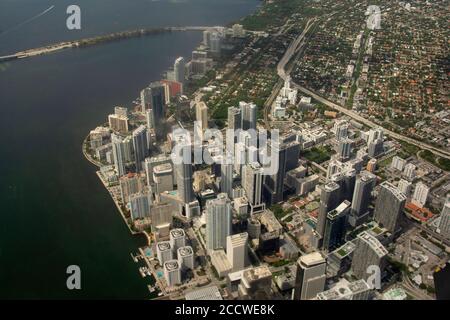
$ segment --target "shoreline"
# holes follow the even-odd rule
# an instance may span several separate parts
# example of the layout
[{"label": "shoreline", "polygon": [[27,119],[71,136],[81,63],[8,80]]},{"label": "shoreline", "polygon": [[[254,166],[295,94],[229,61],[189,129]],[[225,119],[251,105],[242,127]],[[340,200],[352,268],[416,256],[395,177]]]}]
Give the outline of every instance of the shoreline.
[{"label": "shoreline", "polygon": [[36,56],[44,55],[53,53],[67,49],[81,49],[94,46],[130,39],[144,37],[166,33],[196,31],[203,31],[207,29],[217,27],[215,26],[188,26],[184,27],[165,27],[145,28],[116,32],[103,35],[68,41],[64,41],[39,47],[24,50],[11,54],[0,56],[0,64],[5,62],[28,58]]}]

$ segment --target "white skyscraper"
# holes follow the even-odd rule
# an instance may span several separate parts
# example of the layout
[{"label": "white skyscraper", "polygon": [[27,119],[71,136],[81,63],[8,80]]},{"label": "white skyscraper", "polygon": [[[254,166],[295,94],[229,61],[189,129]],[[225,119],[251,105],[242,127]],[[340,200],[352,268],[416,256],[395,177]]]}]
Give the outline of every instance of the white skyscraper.
[{"label": "white skyscraper", "polygon": [[395,156],[392,158],[391,167],[391,168],[399,171],[403,171],[404,168],[406,164],[406,160],[399,157],[399,156]]},{"label": "white skyscraper", "polygon": [[179,248],[186,246],[186,237],[185,233],[183,229],[177,228],[179,229],[174,229],[170,231],[170,243],[173,251],[176,252],[178,249]]},{"label": "white skyscraper", "polygon": [[185,59],[182,57],[180,57],[176,59],[174,65],[174,73],[175,81],[182,83],[184,83],[185,77]]},{"label": "white skyscraper", "polygon": [[248,238],[248,233],[246,232],[228,236],[227,239],[227,245],[226,249],[228,261],[229,261],[232,267],[233,271],[238,271],[243,269],[246,267],[248,244],[247,246]]},{"label": "white skyscraper", "polygon": [[404,176],[407,180],[412,181],[415,177],[415,173],[416,167],[414,164],[410,163],[409,163],[405,165],[403,173]]},{"label": "white skyscraper", "polygon": [[323,291],[325,287],[326,275],[326,261],[324,256],[318,252],[312,252],[314,253],[307,254],[300,257],[297,262],[297,272],[295,281],[294,300],[308,300],[314,298],[319,293]]},{"label": "white skyscraper", "polygon": [[124,138],[119,135],[113,133],[111,136],[112,142],[112,148],[114,164],[115,170],[119,177],[125,174],[126,164],[127,162],[131,161],[132,157],[133,147],[132,139],[129,137]]},{"label": "white skyscraper", "polygon": [[222,249],[226,248],[226,239],[231,233],[231,223],[232,219],[231,212],[231,202],[226,193],[220,193],[217,197],[217,199],[207,201],[206,206],[206,245],[208,250]]},{"label": "white skyscraper", "polygon": [[398,190],[403,193],[406,197],[409,197],[412,187],[412,183],[406,180],[402,179],[400,179],[398,183]]},{"label": "white skyscraper", "polygon": [[178,263],[182,270],[190,269],[193,270],[194,268],[194,255],[193,250],[191,246],[184,246],[177,249],[177,253]]},{"label": "white skyscraper", "polygon": [[429,187],[427,187],[424,183],[420,182],[416,185],[416,186],[412,199],[412,203],[417,206],[421,208],[424,206],[427,200],[429,191]]},{"label": "white skyscraper", "polygon": [[442,235],[448,239],[450,239],[450,193],[449,195],[448,193],[447,198],[441,213],[441,218],[439,226],[440,232]]},{"label": "white skyscraper", "polygon": [[256,129],[256,115],[257,109],[255,104],[253,103],[239,102],[239,106],[241,110],[242,122],[242,129],[245,130],[252,129]]},{"label": "white skyscraper", "polygon": [[246,165],[243,169],[242,180],[242,184],[244,189],[252,211],[257,210],[257,207],[261,207],[262,203],[263,174],[263,170],[259,163],[255,162]]},{"label": "white skyscraper", "polygon": [[165,278],[169,287],[172,287],[176,285],[181,284],[181,269],[179,264],[177,260],[169,260],[164,263],[164,272]]},{"label": "white skyscraper", "polygon": [[161,241],[156,244],[157,253],[157,257],[160,265],[163,266],[166,261],[172,260],[173,256],[173,254],[171,246],[169,241]]}]

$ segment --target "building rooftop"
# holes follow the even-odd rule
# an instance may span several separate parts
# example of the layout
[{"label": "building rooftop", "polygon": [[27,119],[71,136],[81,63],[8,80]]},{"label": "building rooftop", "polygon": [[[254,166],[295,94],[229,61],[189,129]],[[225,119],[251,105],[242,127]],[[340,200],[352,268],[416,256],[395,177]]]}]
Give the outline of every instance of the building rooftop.
[{"label": "building rooftop", "polygon": [[211,286],[186,293],[185,298],[187,300],[223,300],[219,290],[217,286]]},{"label": "building rooftop", "polygon": [[324,256],[319,252],[312,252],[314,253],[307,254],[300,257],[298,261],[299,261],[300,264],[306,267],[311,267],[315,265],[321,264],[326,262]]}]

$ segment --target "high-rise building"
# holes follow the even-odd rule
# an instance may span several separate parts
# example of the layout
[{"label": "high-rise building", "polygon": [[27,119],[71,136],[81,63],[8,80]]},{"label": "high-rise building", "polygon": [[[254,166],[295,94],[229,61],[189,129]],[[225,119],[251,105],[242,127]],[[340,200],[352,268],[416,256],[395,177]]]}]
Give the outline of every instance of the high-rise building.
[{"label": "high-rise building", "polygon": [[447,196],[446,201],[442,210],[441,215],[439,227],[440,231],[441,234],[448,239],[450,239],[450,194],[448,195]]},{"label": "high-rise building", "polygon": [[176,161],[180,163],[174,163],[175,172],[176,178],[177,183],[178,195],[181,201],[186,204],[191,202],[194,200],[193,181],[193,172],[192,163],[184,159],[185,155],[191,153],[191,145],[187,144],[181,147],[183,151],[183,156]]},{"label": "high-rise building", "polygon": [[323,250],[331,251],[338,247],[344,243],[347,227],[347,223],[351,205],[349,201],[345,200],[336,208],[328,212],[326,222],[324,234],[323,245]]},{"label": "high-rise building", "polygon": [[222,39],[221,35],[217,32],[212,32],[210,37],[209,44],[210,50],[211,52],[216,54],[220,54],[222,47]]},{"label": "high-rise building", "polygon": [[404,168],[406,164],[406,160],[398,156],[394,156],[392,159],[391,166],[390,166],[391,168],[399,171],[403,171]]},{"label": "high-rise building", "polygon": [[253,217],[254,218],[249,218],[247,222],[247,230],[248,234],[251,239],[259,239],[259,238],[261,234],[261,222],[257,219]]},{"label": "high-rise building", "polygon": [[375,204],[374,219],[389,231],[393,233],[397,231],[398,226],[398,222],[405,205],[406,200],[406,196],[401,192],[393,185],[389,182],[385,181],[380,186],[380,190]]},{"label": "high-rise building", "polygon": [[265,265],[244,270],[241,279],[241,281],[238,286],[238,294],[241,299],[256,300],[267,300],[272,298],[272,293],[271,289],[272,281],[272,274],[269,268]]},{"label": "high-rise building", "polygon": [[411,202],[415,205],[421,208],[425,206],[428,196],[429,191],[429,187],[422,182],[418,182],[416,186],[414,193],[412,197],[412,201]]},{"label": "high-rise building", "polygon": [[400,179],[398,183],[398,190],[404,194],[405,194],[406,197],[409,197],[412,187],[412,183],[406,180],[402,179]]},{"label": "high-rise building", "polygon": [[140,172],[143,168],[142,164],[149,155],[149,147],[147,129],[144,125],[140,125],[136,130],[134,130],[132,135],[133,139],[133,145],[135,154],[136,170]]},{"label": "high-rise building", "polygon": [[297,262],[297,272],[295,281],[294,298],[296,300],[306,300],[313,299],[316,295],[324,290],[326,278],[326,259],[320,252],[314,252],[313,253],[307,254],[300,257]]},{"label": "high-rise building", "polygon": [[299,143],[295,141],[286,143],[279,143],[269,140],[268,145],[271,159],[278,158],[278,169],[275,174],[265,176],[264,181],[263,195],[267,204],[270,205],[277,203],[283,200],[284,192],[284,183],[286,172],[295,168],[298,166],[300,147]]},{"label": "high-rise building", "polygon": [[155,186],[154,190],[155,194],[159,194],[164,192],[165,191],[169,191],[173,190],[173,174],[172,165],[169,163],[166,163],[155,166],[153,169],[153,179]]},{"label": "high-rise building", "polygon": [[382,139],[377,139],[377,140],[370,142],[368,146],[368,156],[372,158],[375,158],[382,154],[384,151],[384,144]]},{"label": "high-rise building", "polygon": [[257,108],[255,104],[253,103],[239,102],[239,106],[241,110],[242,120],[242,126],[241,126],[243,130],[247,130],[252,129],[256,130],[256,120]]},{"label": "high-rise building", "polygon": [[164,273],[167,284],[170,287],[181,284],[181,269],[179,264],[177,260],[169,260],[164,263]]},{"label": "high-rise building", "polygon": [[220,187],[220,191],[227,194],[230,199],[233,198],[233,158],[231,153],[227,153],[221,166],[221,174]]},{"label": "high-rise building", "polygon": [[183,229],[178,228],[170,231],[170,243],[173,251],[175,252],[179,249],[177,248],[185,247],[186,245],[186,237],[185,233]]},{"label": "high-rise building", "polygon": [[150,211],[150,215],[153,229],[157,228],[161,226],[170,227],[171,223],[172,225],[173,218],[172,216],[173,206],[167,203],[159,203],[151,205]]},{"label": "high-rise building", "polygon": [[206,246],[208,250],[225,249],[226,247],[226,239],[231,233],[231,201],[225,193],[220,193],[216,199],[208,200],[206,204]]},{"label": "high-rise building", "polygon": [[323,238],[325,230],[326,220],[328,212],[336,208],[341,202],[341,195],[340,188],[338,184],[334,182],[330,182],[320,187],[321,191],[320,198],[319,214],[318,214],[316,230],[319,235]]},{"label": "high-rise building", "polygon": [[133,149],[132,140],[128,137],[123,137],[114,133],[111,135],[112,145],[112,149],[114,165],[116,172],[119,177],[123,176],[126,172],[126,165],[132,158]]},{"label": "high-rise building", "polygon": [[248,200],[251,205],[260,205],[262,201],[262,194],[263,174],[263,170],[261,166],[258,162],[253,162],[248,164],[244,167],[242,181],[243,187],[245,191]]},{"label": "high-rise building", "polygon": [[156,244],[157,254],[157,258],[159,262],[159,263],[162,267],[166,261],[169,261],[173,259],[173,253],[172,248],[169,241],[161,241]]},{"label": "high-rise building", "polygon": [[248,233],[246,232],[233,235],[229,235],[227,238],[227,244],[226,249],[227,257],[232,267],[232,271],[238,271],[244,269],[247,263],[248,239]]},{"label": "high-rise building", "polygon": [[138,193],[130,195],[129,198],[131,216],[133,220],[144,218],[150,216],[150,206],[152,203],[152,198],[151,193],[147,192]]},{"label": "high-rise building", "polygon": [[118,114],[112,114],[108,116],[108,120],[109,126],[114,132],[125,133],[129,132],[128,131],[128,118],[129,117]]},{"label": "high-rise building", "polygon": [[236,107],[229,107],[228,110],[228,128],[233,130],[237,130],[242,128],[242,111],[240,108]]},{"label": "high-rise building", "polygon": [[404,168],[403,175],[406,179],[410,181],[414,180],[414,179],[416,175],[416,167],[414,164],[410,163],[407,163]]},{"label": "high-rise building", "polygon": [[163,155],[159,155],[154,157],[148,158],[145,159],[145,165],[144,163],[146,175],[148,185],[152,185],[154,183],[154,179],[153,175],[155,167],[164,164],[171,164],[172,162],[170,155],[169,156]]},{"label": "high-rise building", "polygon": [[140,175],[132,173],[127,174],[129,175],[125,175],[120,178],[119,181],[121,196],[121,198],[124,204],[128,203],[129,201],[129,197],[133,194],[140,193],[144,188],[145,183],[144,182]]},{"label": "high-rise building", "polygon": [[152,126],[155,130],[156,139],[161,142],[164,137],[165,133],[164,134],[165,112],[166,90],[165,85],[161,82],[153,82],[141,92],[141,100],[142,112],[146,113],[148,109],[151,109],[151,116]]},{"label": "high-rise building", "polygon": [[200,138],[203,140],[205,130],[208,129],[208,109],[206,104],[202,101],[196,104],[196,119],[198,127],[197,129],[198,129],[200,134]]},{"label": "high-rise building", "polygon": [[377,165],[377,160],[374,158],[373,158],[369,160],[367,164],[366,170],[372,173],[374,173],[376,169]]},{"label": "high-rise building", "polygon": [[345,161],[349,159],[351,155],[354,141],[348,138],[341,138],[343,139],[339,140],[338,147],[338,152],[339,158],[341,161]]},{"label": "high-rise building", "polygon": [[336,138],[338,141],[340,140],[348,137],[348,133],[349,125],[347,121],[345,120],[337,120],[334,124],[333,128],[333,132],[336,136]]},{"label": "high-rise building", "polygon": [[370,287],[368,283],[364,280],[358,280],[351,282],[349,282],[344,279],[337,283],[334,287],[326,291],[322,292],[317,295],[317,300],[368,300],[372,289]]},{"label": "high-rise building", "polygon": [[179,57],[175,60],[174,67],[174,80],[178,82],[183,84],[185,80],[185,69],[186,67],[185,60],[183,57]]},{"label": "high-rise building", "polygon": [[182,246],[184,247],[179,247],[177,250],[178,263],[182,270],[184,270],[188,269],[193,270],[195,265],[194,264],[194,254],[193,250],[191,246]]},{"label": "high-rise building", "polygon": [[376,183],[376,176],[371,173],[367,171],[362,171],[358,177],[356,181],[355,188],[353,195],[351,207],[351,213],[349,218],[349,222],[351,226],[355,227],[361,224],[367,218],[369,205],[371,200],[371,194]]},{"label": "high-rise building", "polygon": [[357,235],[356,247],[353,253],[353,256],[351,268],[354,275],[359,279],[367,280],[372,275],[374,271],[370,269],[373,266],[379,267],[381,272],[385,265],[385,260],[388,253],[385,247],[380,243],[378,239],[369,233],[365,231]]},{"label": "high-rise building", "polygon": [[[204,30],[203,33],[203,45],[207,47],[211,46],[210,45],[211,31],[209,30]],[[193,58],[194,60],[194,57]]]}]

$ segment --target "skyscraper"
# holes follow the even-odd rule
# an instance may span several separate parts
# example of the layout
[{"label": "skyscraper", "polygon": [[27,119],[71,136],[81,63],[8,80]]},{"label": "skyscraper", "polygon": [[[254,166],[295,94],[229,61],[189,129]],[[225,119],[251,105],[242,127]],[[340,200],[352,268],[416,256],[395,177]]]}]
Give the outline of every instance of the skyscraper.
[{"label": "skyscraper", "polygon": [[128,203],[130,195],[142,192],[145,184],[142,178],[137,174],[133,173],[129,173],[129,174],[123,176],[119,178],[119,182],[121,195],[121,198],[124,204]]},{"label": "skyscraper", "polygon": [[178,248],[186,246],[186,237],[185,233],[183,229],[178,228],[170,231],[170,243],[173,251],[175,252],[179,249]]},{"label": "skyscraper", "polygon": [[165,103],[166,99],[165,94],[165,87],[163,83],[159,82],[153,82],[141,92],[141,100],[142,112],[146,114],[146,110],[151,109],[151,116],[152,126],[155,130],[156,137],[159,142],[164,138],[165,109]]},{"label": "skyscraper", "polygon": [[248,233],[246,232],[233,235],[229,235],[227,238],[227,244],[226,249],[227,257],[232,267],[232,270],[235,271],[243,270],[245,268],[247,260],[248,240]]},{"label": "skyscraper", "polygon": [[358,235],[355,250],[354,250],[351,268],[354,275],[359,279],[368,280],[369,276],[373,274],[373,270],[370,270],[369,267],[376,266],[380,268],[381,272],[385,264],[385,259],[388,253],[385,247],[375,237],[368,233],[369,232],[364,231]]},{"label": "skyscraper", "polygon": [[144,162],[145,158],[149,156],[149,149],[147,129],[144,125],[140,125],[137,129],[133,131],[133,142],[136,166],[136,171],[138,172],[142,170],[143,168],[142,162]]},{"label": "skyscraper", "polygon": [[130,137],[123,137],[114,133],[111,136],[112,143],[112,147],[114,166],[117,173],[119,177],[126,173],[126,165],[132,158],[133,148],[132,141]]},{"label": "skyscraper", "polygon": [[380,185],[380,189],[375,205],[374,219],[389,231],[393,233],[397,231],[399,218],[405,206],[406,196],[390,183],[386,181]]},{"label": "skyscraper", "polygon": [[252,129],[256,130],[256,115],[257,109],[255,104],[253,103],[239,102],[239,106],[241,110],[242,122],[242,126],[241,126],[243,130],[247,130]]},{"label": "skyscraper", "polygon": [[450,239],[450,194],[448,194],[443,208],[441,214],[441,218],[439,226],[440,232],[442,235],[448,239]]},{"label": "skyscraper", "polygon": [[398,187],[399,191],[403,193],[407,197],[409,197],[411,191],[412,185],[412,183],[406,180],[402,179],[400,179],[398,183]]},{"label": "skyscraper", "polygon": [[172,248],[169,241],[161,241],[156,244],[157,256],[160,265],[163,266],[166,261],[172,260],[173,256],[173,253]]},{"label": "skyscraper", "polygon": [[174,80],[183,84],[185,80],[185,60],[183,57],[179,57],[175,60],[174,67]]},{"label": "skyscraper", "polygon": [[240,108],[234,107],[229,107],[228,110],[228,128],[233,130],[237,130],[243,128],[241,127],[242,123],[242,111]]},{"label": "skyscraper", "polygon": [[184,270],[188,269],[193,270],[195,262],[194,261],[194,254],[193,250],[191,246],[182,246],[184,247],[179,247],[177,250],[178,263],[182,270]]},{"label": "skyscraper", "polygon": [[323,247],[326,251],[331,251],[338,247],[344,243],[347,227],[348,216],[350,211],[350,201],[344,200],[337,208],[332,210],[328,212],[326,222],[324,234]]},{"label": "skyscraper", "polygon": [[200,138],[203,139],[204,130],[208,129],[208,109],[206,104],[202,101],[196,104],[196,120],[199,127],[198,128],[200,132]]},{"label": "skyscraper", "polygon": [[256,207],[261,207],[262,203],[262,198],[263,176],[263,170],[258,162],[253,162],[246,165],[243,170],[242,180],[242,184],[251,207],[253,212]]},{"label": "skyscraper", "polygon": [[343,139],[339,140],[338,147],[338,152],[339,158],[341,161],[345,161],[349,159],[351,155],[353,145],[354,141],[348,138],[341,138]]},{"label": "skyscraper", "polygon": [[338,184],[334,182],[330,182],[321,187],[321,190],[319,212],[317,222],[316,230],[319,235],[323,238],[325,229],[326,221],[327,216],[328,212],[334,209],[341,203],[341,199],[340,188]]},{"label": "skyscraper", "polygon": [[277,157],[278,161],[278,169],[276,173],[271,175],[266,175],[264,179],[264,184],[263,193],[266,203],[270,205],[277,203],[283,200],[284,192],[284,181],[286,172],[297,167],[298,163],[300,147],[297,141],[279,144],[273,140],[269,140],[268,145],[272,160]]},{"label": "skyscraper", "polygon": [[181,284],[181,268],[177,260],[169,260],[164,263],[164,272],[165,278],[169,287],[172,287],[176,285]]},{"label": "skyscraper", "polygon": [[300,257],[297,262],[297,272],[295,281],[294,298],[296,300],[308,300],[314,298],[319,293],[323,291],[325,287],[326,275],[326,261],[324,256],[318,252],[312,252],[314,253],[307,254]]},{"label": "skyscraper", "polygon": [[220,187],[220,191],[227,194],[230,199],[233,198],[233,158],[231,154],[232,153],[227,153],[221,166],[221,174]]},{"label": "skyscraper", "polygon": [[412,197],[412,201],[411,202],[415,205],[421,208],[425,206],[428,196],[429,190],[430,190],[428,186],[426,186],[423,182],[419,182],[416,186],[414,193]]},{"label": "skyscraper", "polygon": [[186,144],[181,147],[183,151],[182,158],[178,159],[178,163],[174,163],[177,184],[178,194],[180,199],[184,204],[189,203],[194,200],[193,181],[193,173],[192,162],[185,160],[185,155],[191,152],[191,145]]},{"label": "skyscraper", "polygon": [[376,176],[371,173],[367,171],[362,171],[357,178],[353,195],[351,207],[351,213],[349,218],[349,222],[351,226],[355,227],[361,224],[367,218],[368,210],[371,198],[371,194],[376,182]]},{"label": "skyscraper", "polygon": [[264,265],[245,270],[242,275],[241,280],[238,286],[238,294],[241,299],[248,299],[267,300],[271,298],[271,294],[272,274],[268,266]]},{"label": "skyscraper", "polygon": [[130,195],[129,197],[131,217],[134,220],[150,216],[150,206],[152,202],[151,197],[152,199],[151,195],[148,191],[146,192],[138,193]]},{"label": "skyscraper", "polygon": [[225,193],[220,193],[217,197],[217,199],[207,201],[206,206],[206,246],[209,251],[223,248],[222,249],[226,248],[226,239],[231,233],[231,201]]}]

